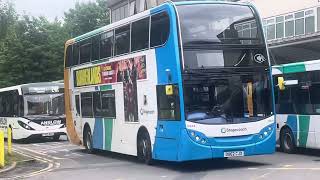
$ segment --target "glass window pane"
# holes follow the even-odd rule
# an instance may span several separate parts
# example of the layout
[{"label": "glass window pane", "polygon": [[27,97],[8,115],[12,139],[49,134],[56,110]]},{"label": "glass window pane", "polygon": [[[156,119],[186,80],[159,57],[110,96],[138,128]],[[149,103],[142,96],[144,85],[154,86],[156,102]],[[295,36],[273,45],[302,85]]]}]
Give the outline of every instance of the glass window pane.
[{"label": "glass window pane", "polygon": [[121,54],[128,53],[130,48],[130,25],[125,25],[127,26],[124,26],[115,30],[115,55],[119,55]]},{"label": "glass window pane", "polygon": [[286,17],[285,15],[285,20],[289,20],[293,19],[293,15],[287,15]]},{"label": "glass window pane", "polygon": [[294,14],[295,16],[295,18],[300,18],[304,17],[304,12],[302,11],[300,12],[298,12]]},{"label": "glass window pane", "polygon": [[275,39],[275,26],[273,23],[272,25],[268,25],[267,28],[267,38],[268,40]]},{"label": "glass window pane", "polygon": [[307,33],[311,33],[315,32],[315,17],[313,16],[310,16],[308,17],[305,18],[306,23],[305,21],[306,25],[305,23],[306,27],[306,35]]},{"label": "glass window pane", "polygon": [[320,7],[318,7],[317,10],[317,31],[320,31]]},{"label": "glass window pane", "polygon": [[131,47],[132,51],[134,51],[148,48],[149,44],[149,17],[132,23],[131,43]]},{"label": "glass window pane", "polygon": [[92,105],[93,107],[92,100],[92,93],[90,92],[86,92],[88,93],[81,93],[81,109],[82,117],[93,117],[93,112]]},{"label": "glass window pane", "polygon": [[79,63],[79,45],[78,44],[74,44],[73,47],[73,65],[78,65]]},{"label": "glass window pane", "polygon": [[115,91],[113,90],[111,91],[105,91],[101,92],[101,116],[106,117],[116,117],[115,97]]},{"label": "glass window pane", "polygon": [[276,38],[282,38],[284,35],[284,23],[280,23],[276,24]]},{"label": "glass window pane", "polygon": [[167,13],[158,13],[160,14],[153,15],[151,18],[151,40],[150,45],[151,47],[158,46],[164,44],[167,40],[169,36],[170,28],[170,23],[169,18]]},{"label": "glass window pane", "polygon": [[113,48],[114,40],[113,31],[111,31],[106,33],[105,33],[101,35],[100,46],[100,59],[104,58],[111,57],[113,52]]},{"label": "glass window pane", "polygon": [[91,56],[91,39],[87,39],[89,40],[85,40],[80,43],[81,44],[80,49],[80,64],[87,63],[85,62],[90,62]]},{"label": "glass window pane", "polygon": [[276,21],[277,23],[285,21],[284,20],[284,16],[278,16],[280,17],[276,17]]},{"label": "glass window pane", "polygon": [[69,67],[72,66],[72,60],[73,56],[72,51],[72,45],[70,45],[67,47],[66,54],[66,58],[65,67]]},{"label": "glass window pane", "polygon": [[100,59],[99,58],[99,51],[100,41],[100,37],[98,34],[96,37],[95,35],[92,39],[92,61]]},{"label": "glass window pane", "polygon": [[294,34],[294,21],[288,21],[286,22],[285,23],[285,36],[287,37],[295,35]]},{"label": "glass window pane", "polygon": [[300,35],[304,34],[304,19],[299,19],[295,20],[295,35]]},{"label": "glass window pane", "polygon": [[129,12],[129,16],[131,16],[135,14],[136,13],[135,6],[135,2],[137,1],[132,1],[131,3],[130,1]]}]

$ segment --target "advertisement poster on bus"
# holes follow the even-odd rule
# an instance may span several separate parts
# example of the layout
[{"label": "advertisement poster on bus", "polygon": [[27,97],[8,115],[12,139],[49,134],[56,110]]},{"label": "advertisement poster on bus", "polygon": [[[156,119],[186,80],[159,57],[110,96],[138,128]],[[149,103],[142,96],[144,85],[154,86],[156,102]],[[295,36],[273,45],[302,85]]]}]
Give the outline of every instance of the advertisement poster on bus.
[{"label": "advertisement poster on bus", "polygon": [[123,83],[124,103],[125,121],[130,122],[138,122],[138,113],[137,90],[137,80],[147,79],[146,66],[146,56],[137,56],[137,57],[125,59],[120,61],[108,63],[78,70],[75,71],[76,80],[75,83],[75,87],[79,87],[92,85],[107,84],[121,82]]}]

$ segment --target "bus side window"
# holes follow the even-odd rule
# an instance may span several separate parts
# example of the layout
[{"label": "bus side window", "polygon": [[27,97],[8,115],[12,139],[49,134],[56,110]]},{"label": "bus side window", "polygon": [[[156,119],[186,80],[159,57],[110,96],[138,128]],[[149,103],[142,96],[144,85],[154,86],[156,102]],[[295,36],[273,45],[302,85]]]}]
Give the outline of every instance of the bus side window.
[{"label": "bus side window", "polygon": [[147,49],[149,45],[149,17],[148,17],[132,23],[131,42],[131,47],[132,51],[142,50],[143,49]]},{"label": "bus side window", "polygon": [[92,44],[91,39],[89,39],[82,41],[80,44],[80,64],[81,64],[85,63],[90,62],[91,58],[91,48]]},{"label": "bus side window", "polygon": [[72,65],[74,66],[79,64],[79,45],[78,44],[74,44],[73,47],[73,52]]},{"label": "bus side window", "polygon": [[76,110],[76,114],[80,115],[80,103],[79,100],[80,102],[79,95],[75,95],[75,102]]},{"label": "bus side window", "polygon": [[152,16],[151,19],[151,26],[150,47],[160,46],[164,44],[167,40],[169,36],[170,32],[170,22],[168,14],[165,12],[163,12]]},{"label": "bus side window", "polygon": [[179,94],[179,90],[177,85],[172,85],[173,87],[173,91],[172,95],[167,95],[166,90],[166,85],[158,85],[157,88],[157,92],[158,112],[158,118],[164,120],[180,120],[180,105]]},{"label": "bus side window", "polygon": [[129,53],[130,49],[130,25],[126,25],[126,26],[121,27],[115,30],[115,55],[119,55],[127,53]]},{"label": "bus side window", "polygon": [[82,117],[92,118],[93,116],[93,101],[92,92],[88,92],[84,93],[81,93],[81,111]]},{"label": "bus side window", "polygon": [[72,45],[70,45],[67,47],[66,54],[66,58],[65,67],[71,67],[73,63],[72,60],[73,56],[72,51]]}]

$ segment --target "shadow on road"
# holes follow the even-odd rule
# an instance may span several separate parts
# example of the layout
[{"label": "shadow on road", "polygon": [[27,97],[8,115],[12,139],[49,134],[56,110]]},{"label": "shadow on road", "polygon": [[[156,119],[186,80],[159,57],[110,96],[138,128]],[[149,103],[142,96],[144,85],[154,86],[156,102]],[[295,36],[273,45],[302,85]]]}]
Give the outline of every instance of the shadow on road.
[{"label": "shadow on road", "polygon": [[[211,160],[202,160],[183,162],[177,162],[159,161],[155,161],[152,167],[164,168],[166,169],[183,172],[198,172],[210,170],[230,169],[237,168],[245,168],[267,166],[271,164],[265,163],[261,163],[249,161],[234,159],[213,159]],[[111,159],[118,160],[126,162],[135,163],[142,165],[143,165],[135,156],[125,155],[122,154],[105,151],[96,151],[95,155],[98,156]],[[76,152],[81,153],[86,153],[86,149],[77,149],[72,151]]]},{"label": "shadow on road", "polygon": [[30,139],[14,140],[13,142],[17,144],[38,144],[52,142],[63,142],[67,141],[66,135],[65,137],[63,136],[58,140],[54,140],[53,138],[47,137],[38,138]]}]

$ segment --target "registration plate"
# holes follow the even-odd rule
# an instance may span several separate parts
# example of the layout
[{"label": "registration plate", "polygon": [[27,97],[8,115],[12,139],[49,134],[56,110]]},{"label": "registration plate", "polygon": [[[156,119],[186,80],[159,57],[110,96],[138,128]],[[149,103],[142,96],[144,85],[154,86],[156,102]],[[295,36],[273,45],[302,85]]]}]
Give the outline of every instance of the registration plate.
[{"label": "registration plate", "polygon": [[224,152],[224,157],[237,157],[244,156],[244,151],[227,151],[229,152]]},{"label": "registration plate", "polygon": [[54,136],[54,133],[45,133],[41,135],[44,137],[53,136]]}]

